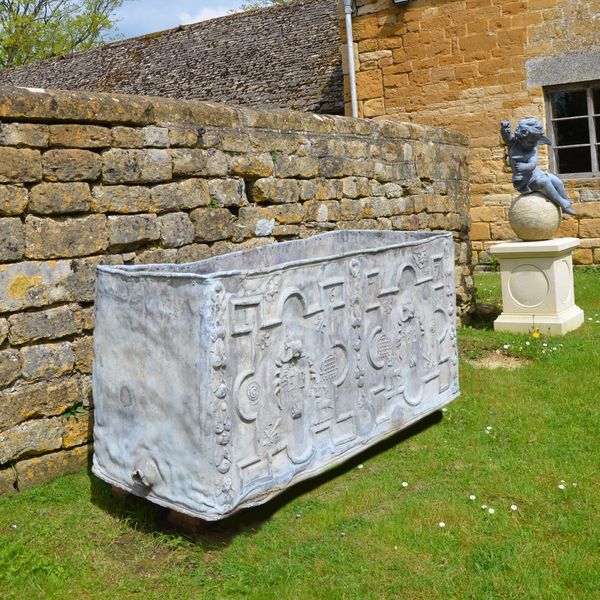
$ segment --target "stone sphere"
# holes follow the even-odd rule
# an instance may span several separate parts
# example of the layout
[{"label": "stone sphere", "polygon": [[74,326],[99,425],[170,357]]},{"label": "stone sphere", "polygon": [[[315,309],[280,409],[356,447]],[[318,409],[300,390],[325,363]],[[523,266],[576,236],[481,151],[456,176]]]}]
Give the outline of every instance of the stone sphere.
[{"label": "stone sphere", "polygon": [[560,227],[562,215],[560,208],[553,203],[540,193],[520,194],[512,203],[508,213],[508,221],[516,234],[522,241],[538,241],[550,239]]}]

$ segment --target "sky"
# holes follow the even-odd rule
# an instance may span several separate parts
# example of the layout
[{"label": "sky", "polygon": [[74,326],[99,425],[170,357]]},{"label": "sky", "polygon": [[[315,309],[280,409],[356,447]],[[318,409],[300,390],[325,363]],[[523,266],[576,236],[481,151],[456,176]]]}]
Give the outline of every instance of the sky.
[{"label": "sky", "polygon": [[202,20],[214,18],[228,14],[229,10],[238,8],[245,0],[125,0],[122,6],[115,13],[117,21],[116,25],[121,37],[127,38],[172,28],[182,24],[193,23]]}]

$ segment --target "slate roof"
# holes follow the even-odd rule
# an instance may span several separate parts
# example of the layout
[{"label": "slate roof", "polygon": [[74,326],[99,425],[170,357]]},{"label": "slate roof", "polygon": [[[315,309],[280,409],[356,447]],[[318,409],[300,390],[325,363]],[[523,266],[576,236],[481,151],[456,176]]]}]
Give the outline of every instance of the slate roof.
[{"label": "slate roof", "polygon": [[53,89],[96,91],[204,100],[257,107],[274,106],[321,113],[343,114],[343,85],[337,0],[295,0],[290,3],[256,11],[235,14],[117,42],[70,56],[55,58],[25,67],[0,71],[0,84]]}]

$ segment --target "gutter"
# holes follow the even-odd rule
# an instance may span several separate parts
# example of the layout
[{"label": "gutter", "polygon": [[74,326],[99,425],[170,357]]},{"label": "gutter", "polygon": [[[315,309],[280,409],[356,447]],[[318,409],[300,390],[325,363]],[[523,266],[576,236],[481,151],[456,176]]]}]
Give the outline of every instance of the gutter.
[{"label": "gutter", "polygon": [[352,29],[352,0],[344,0],[345,21],[348,62],[349,78],[351,98],[351,103],[352,117],[357,118],[358,116],[358,109],[355,71],[353,34]]}]

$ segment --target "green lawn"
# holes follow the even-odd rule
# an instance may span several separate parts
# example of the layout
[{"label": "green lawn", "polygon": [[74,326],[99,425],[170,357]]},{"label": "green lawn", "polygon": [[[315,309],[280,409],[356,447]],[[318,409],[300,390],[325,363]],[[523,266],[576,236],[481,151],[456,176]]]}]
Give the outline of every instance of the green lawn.
[{"label": "green lawn", "polygon": [[[599,400],[600,396],[600,272],[592,269],[576,273],[576,301],[586,312],[585,325],[563,338],[548,339],[495,333],[487,329],[462,328],[460,335],[462,396],[446,410],[317,480],[302,484],[265,506],[212,526],[194,540],[168,530],[164,511],[135,498],[115,499],[107,486],[84,471],[20,494],[0,499],[0,598],[254,598],[258,599],[339,598],[580,599],[600,598]],[[525,366],[516,370],[479,368],[468,361],[491,357],[517,357]],[[499,300],[498,274],[477,275],[481,301]]]}]

